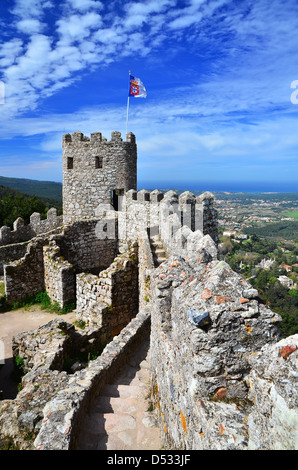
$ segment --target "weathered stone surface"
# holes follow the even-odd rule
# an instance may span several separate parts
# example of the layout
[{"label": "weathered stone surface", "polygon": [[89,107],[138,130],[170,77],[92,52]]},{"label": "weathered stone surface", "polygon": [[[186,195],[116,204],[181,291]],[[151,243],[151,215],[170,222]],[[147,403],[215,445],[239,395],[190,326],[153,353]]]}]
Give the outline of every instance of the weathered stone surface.
[{"label": "weathered stone surface", "polygon": [[252,368],[250,374],[246,377],[246,382],[249,387],[249,398],[255,405],[248,421],[250,432],[248,445],[249,449],[293,450],[298,448],[298,335],[293,335],[274,344],[268,344],[248,358]]},{"label": "weathered stone surface", "polygon": [[137,153],[134,134],[128,134],[126,141],[122,141],[120,132],[114,131],[111,136],[111,140],[107,141],[100,133],[93,133],[90,139],[79,132],[63,136],[63,201],[64,223],[72,223],[79,220],[88,219],[98,218],[97,210],[100,204],[111,204],[111,191],[118,191],[120,196],[123,196],[125,191],[136,188],[136,175]]},{"label": "weathered stone surface", "polygon": [[[250,427],[246,422],[249,415],[248,423],[255,422],[253,413],[261,413],[261,408],[255,405],[248,384],[250,375],[260,377],[264,371],[254,370],[251,358],[263,347],[270,347],[278,341],[278,332],[277,325],[281,318],[256,299],[257,293],[246,280],[236,273],[224,262],[215,260],[203,263],[195,259],[184,259],[176,256],[163,263],[154,275],[152,281],[154,288],[152,319],[152,362],[153,398],[159,411],[165,444],[167,448],[192,449],[247,449],[251,446],[250,435],[256,436],[259,424]],[[265,428],[268,433],[271,423],[264,411]],[[265,439],[258,447],[262,449],[271,449]],[[272,406],[272,397],[268,397],[268,407]],[[294,393],[293,384],[289,383],[289,390]],[[292,438],[290,448],[296,448]],[[286,350],[296,354],[293,347]],[[279,446],[285,449],[283,442],[279,441]],[[163,288],[160,296],[161,282]],[[267,394],[262,393],[263,400]]]}]

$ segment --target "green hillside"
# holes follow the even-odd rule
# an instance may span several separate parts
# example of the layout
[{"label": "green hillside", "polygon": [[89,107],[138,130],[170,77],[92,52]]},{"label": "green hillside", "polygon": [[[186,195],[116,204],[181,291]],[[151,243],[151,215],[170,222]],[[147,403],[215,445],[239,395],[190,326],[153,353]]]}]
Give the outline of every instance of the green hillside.
[{"label": "green hillside", "polygon": [[0,185],[0,227],[4,225],[8,226],[12,228],[14,222],[18,217],[22,217],[27,225],[30,221],[30,217],[33,212],[40,212],[42,219],[46,218],[47,212],[51,207],[55,207],[58,211],[59,216],[62,212],[62,185],[58,183],[42,182],[31,180],[12,178],[8,178],[0,177],[1,183],[10,184],[15,187]]},{"label": "green hillside", "polygon": [[25,194],[30,195],[35,195],[40,198],[45,199],[52,201],[62,201],[62,183],[46,181],[40,181],[28,179],[6,177],[0,176],[0,185],[9,188],[11,188]]}]

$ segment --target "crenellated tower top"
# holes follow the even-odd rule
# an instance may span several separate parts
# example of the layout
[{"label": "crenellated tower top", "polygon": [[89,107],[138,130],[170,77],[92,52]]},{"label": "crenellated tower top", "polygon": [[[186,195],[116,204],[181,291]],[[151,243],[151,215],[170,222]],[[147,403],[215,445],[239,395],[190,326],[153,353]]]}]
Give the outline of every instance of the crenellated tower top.
[{"label": "crenellated tower top", "polygon": [[121,137],[121,133],[117,131],[112,132],[109,142],[100,132],[93,132],[90,137],[86,136],[78,130],[72,134],[67,133],[63,137],[63,203],[64,223],[70,223],[79,220],[96,218],[97,209],[100,204],[113,204],[117,210],[119,197],[129,190],[137,188],[137,148],[134,133],[127,133],[125,142]]}]

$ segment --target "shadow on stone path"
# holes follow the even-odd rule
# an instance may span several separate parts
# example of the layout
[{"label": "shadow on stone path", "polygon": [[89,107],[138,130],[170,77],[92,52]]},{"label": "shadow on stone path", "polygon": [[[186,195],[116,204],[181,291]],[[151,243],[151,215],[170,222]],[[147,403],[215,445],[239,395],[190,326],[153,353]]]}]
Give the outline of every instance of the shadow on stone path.
[{"label": "shadow on stone path", "polygon": [[27,308],[22,308],[2,313],[0,313],[0,370],[0,391],[3,399],[14,399],[18,392],[17,386],[20,379],[18,376],[16,379],[14,372],[14,366],[12,350],[12,338],[19,333],[34,330],[54,319],[58,317],[70,322],[70,323],[75,319],[74,312],[64,315],[60,315],[46,311],[41,309],[39,305],[34,305]]},{"label": "shadow on stone path", "polygon": [[105,386],[100,395],[94,399],[92,406],[84,420],[77,450],[160,450],[162,446],[159,428],[155,418],[155,414],[149,410],[150,406],[149,394],[150,378],[149,365],[150,357],[149,340],[141,345],[135,355],[130,359],[125,367],[112,383]]}]

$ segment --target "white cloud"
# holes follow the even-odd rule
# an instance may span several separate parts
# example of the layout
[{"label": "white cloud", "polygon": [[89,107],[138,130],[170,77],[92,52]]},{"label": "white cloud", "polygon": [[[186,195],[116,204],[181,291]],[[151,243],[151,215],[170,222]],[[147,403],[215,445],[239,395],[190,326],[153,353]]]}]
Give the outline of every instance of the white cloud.
[{"label": "white cloud", "polygon": [[11,65],[15,62],[16,58],[20,55],[23,50],[23,41],[17,38],[13,39],[0,45],[0,67],[3,68],[9,67]]},{"label": "white cloud", "polygon": [[86,11],[92,9],[97,9],[101,10],[103,7],[103,5],[101,1],[93,0],[67,0],[68,5],[73,8],[80,11]]},{"label": "white cloud", "polygon": [[35,19],[23,19],[16,23],[16,26],[19,31],[24,33],[27,34],[33,34],[41,32],[43,30],[44,26],[39,20]]},{"label": "white cloud", "polygon": [[81,40],[89,36],[90,36],[92,30],[97,29],[101,26],[102,22],[101,16],[99,14],[92,12],[82,15],[72,15],[68,18],[62,19],[57,21],[58,26],[57,31],[61,36],[61,40],[70,42],[76,40]]},{"label": "white cloud", "polygon": [[36,18],[40,18],[45,14],[45,9],[51,8],[55,5],[51,1],[47,0],[15,0],[15,5],[10,11],[19,18],[27,19]]}]

